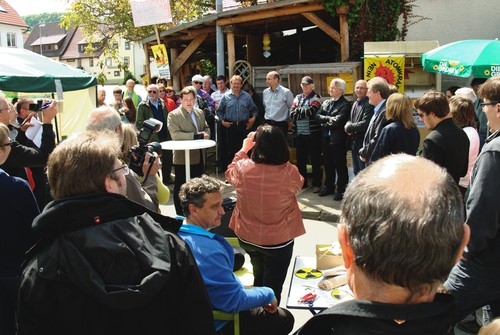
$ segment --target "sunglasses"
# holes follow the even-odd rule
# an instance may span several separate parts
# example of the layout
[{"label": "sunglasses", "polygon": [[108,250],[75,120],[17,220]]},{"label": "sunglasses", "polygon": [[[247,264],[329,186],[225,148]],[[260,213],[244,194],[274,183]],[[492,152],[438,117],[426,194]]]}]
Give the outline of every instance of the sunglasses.
[{"label": "sunglasses", "polygon": [[157,94],[158,92],[157,91],[149,90],[148,93],[150,93]]},{"label": "sunglasses", "polygon": [[203,83],[204,82],[195,81],[192,83],[202,85]]},{"label": "sunglasses", "polygon": [[482,107],[490,105],[493,106],[499,103],[497,102],[493,101],[489,103],[480,103],[481,108]]},{"label": "sunglasses", "polygon": [[160,88],[159,92],[165,92],[165,90],[161,90]]},{"label": "sunglasses", "polygon": [[166,93],[170,93],[174,91],[171,90],[166,90]]}]

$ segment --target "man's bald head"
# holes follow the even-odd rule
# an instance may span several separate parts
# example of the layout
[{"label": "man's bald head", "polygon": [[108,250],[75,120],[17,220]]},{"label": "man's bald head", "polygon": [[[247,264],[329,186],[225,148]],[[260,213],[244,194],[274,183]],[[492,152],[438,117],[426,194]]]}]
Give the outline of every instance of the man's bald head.
[{"label": "man's bald head", "polygon": [[429,160],[403,154],[389,156],[378,161],[360,173],[348,187],[342,207],[342,222],[346,226],[349,244],[354,254],[353,260],[357,267],[373,280],[404,287],[413,292],[418,291],[424,286],[433,285],[445,279],[456,261],[464,236],[464,215],[461,195],[456,184],[445,170]]},{"label": "man's bald head", "polygon": [[119,115],[117,111],[110,107],[106,106],[102,106],[93,110],[90,114],[87,123],[86,130],[102,131],[106,130],[114,132],[121,134],[121,120]]}]

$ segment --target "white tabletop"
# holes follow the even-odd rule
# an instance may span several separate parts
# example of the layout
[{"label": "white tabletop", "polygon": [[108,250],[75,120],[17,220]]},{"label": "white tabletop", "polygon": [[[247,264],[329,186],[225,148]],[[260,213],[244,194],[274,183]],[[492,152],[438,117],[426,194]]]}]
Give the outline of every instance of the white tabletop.
[{"label": "white tabletop", "polygon": [[[327,291],[318,288],[318,283],[324,278],[317,270],[312,272],[310,278],[300,278],[295,274],[298,270],[305,269],[315,269],[316,265],[316,257],[303,257],[297,256],[295,260],[293,272],[291,279],[290,287],[286,307],[294,309],[309,309],[311,312],[326,309],[337,303],[354,298],[347,284],[336,289]],[[309,293],[317,294],[317,298],[312,304],[302,303],[299,302],[300,298]],[[314,279],[314,275],[320,275]]]},{"label": "white tabletop", "polygon": [[215,146],[216,142],[212,140],[202,139],[195,140],[177,140],[165,141],[160,143],[163,150],[189,150],[209,148]]}]

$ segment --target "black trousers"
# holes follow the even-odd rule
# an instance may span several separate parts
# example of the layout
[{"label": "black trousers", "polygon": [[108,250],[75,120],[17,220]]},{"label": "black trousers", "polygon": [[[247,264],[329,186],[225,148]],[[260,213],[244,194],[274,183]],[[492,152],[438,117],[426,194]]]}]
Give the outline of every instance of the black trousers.
[{"label": "black trousers", "polygon": [[306,165],[309,158],[312,165],[312,185],[315,187],[321,187],[322,181],[321,158],[321,136],[319,132],[308,135],[298,135],[295,139],[297,166],[300,173],[305,178],[304,186],[307,186],[307,172]]},{"label": "black trousers", "polygon": [[[179,192],[182,185],[186,182],[186,178],[185,165],[180,165],[174,164],[175,177],[174,190],[174,204],[177,215],[185,215],[182,208],[179,197]],[[191,178],[200,177],[204,173],[204,168],[203,159],[197,164],[190,164],[190,172]]]},{"label": "black trousers", "polygon": [[[240,334],[243,335],[269,334],[276,335],[286,335],[290,333],[294,325],[294,316],[287,310],[279,307],[277,313],[270,313],[266,311],[261,307],[249,310],[240,312]],[[220,334],[225,335],[234,335],[233,324],[229,323],[221,329]]]},{"label": "black trousers", "polygon": [[264,123],[266,123],[277,127],[282,130],[282,131],[286,138],[288,131],[288,121],[276,121],[272,120],[264,119]]},{"label": "black trousers", "polygon": [[347,152],[345,143],[337,144],[330,144],[327,138],[323,143],[323,155],[325,171],[325,187],[335,191],[335,184],[337,184],[338,191],[344,192],[349,180],[348,173],[346,156]]},{"label": "black trousers", "polygon": [[16,332],[16,313],[18,301],[18,292],[21,280],[21,277],[17,276],[18,277],[0,277],[0,334],[4,335],[14,335]]},{"label": "black trousers", "polygon": [[227,170],[227,166],[231,163],[233,159],[235,154],[241,149],[243,141],[248,135],[250,131],[246,129],[246,124],[244,123],[237,125],[233,123],[229,128],[222,126],[221,127],[224,134],[224,146],[226,151],[224,155],[223,155],[225,160],[223,163],[223,171]]},{"label": "black trousers", "polygon": [[240,246],[249,254],[254,272],[254,286],[262,287],[263,286],[270,287],[274,292],[279,304],[281,296],[282,288],[292,256],[294,243],[293,241],[285,247],[273,249],[262,248],[245,242],[239,239]]},{"label": "black trousers", "polygon": [[162,178],[163,184],[167,185],[168,180],[171,176],[171,172],[173,164],[173,151],[171,150],[162,150],[162,154],[161,158],[162,164],[161,171],[162,169]]}]

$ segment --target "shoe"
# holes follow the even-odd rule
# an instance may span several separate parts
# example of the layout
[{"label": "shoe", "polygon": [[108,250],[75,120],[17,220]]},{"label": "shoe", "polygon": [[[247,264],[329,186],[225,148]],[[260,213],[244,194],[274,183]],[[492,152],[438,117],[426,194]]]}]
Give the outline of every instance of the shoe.
[{"label": "shoe", "polygon": [[464,332],[471,334],[476,334],[478,333],[481,326],[478,324],[476,319],[471,319],[473,320],[463,320],[457,323],[456,326],[458,329]]},{"label": "shoe", "polygon": [[302,188],[303,190],[308,188],[308,184],[306,183],[304,183]]},{"label": "shoe", "polygon": [[321,191],[321,187],[316,187],[318,186],[314,187],[313,188],[313,193],[319,193]]},{"label": "shoe", "polygon": [[339,192],[336,192],[334,195],[334,200],[337,201],[341,201],[343,198],[343,193]]},{"label": "shoe", "polygon": [[321,197],[327,196],[333,194],[334,192],[335,191],[329,188],[327,188],[323,189],[321,192],[320,191],[318,195]]}]

